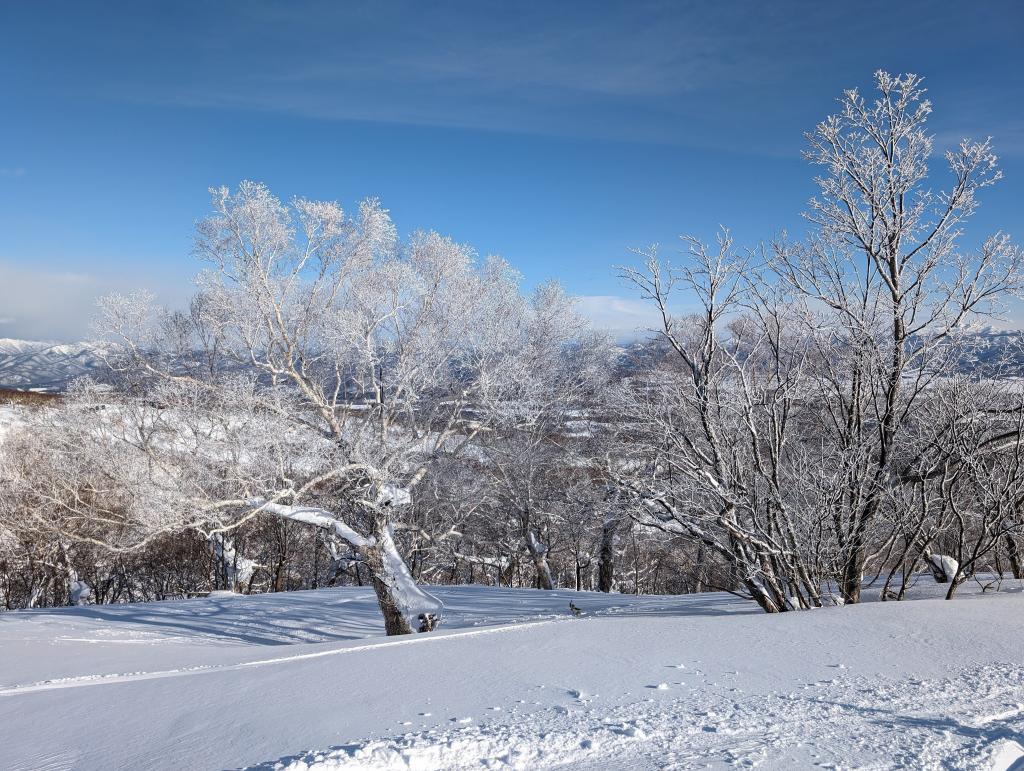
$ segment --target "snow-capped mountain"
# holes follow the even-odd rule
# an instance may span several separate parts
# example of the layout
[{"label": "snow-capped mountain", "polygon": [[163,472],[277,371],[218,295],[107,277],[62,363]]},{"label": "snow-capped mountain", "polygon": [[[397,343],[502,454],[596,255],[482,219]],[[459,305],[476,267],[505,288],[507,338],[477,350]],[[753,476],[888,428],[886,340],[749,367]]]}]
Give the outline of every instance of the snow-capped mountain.
[{"label": "snow-capped mountain", "polygon": [[96,348],[86,343],[57,344],[53,343],[0,338],[0,387],[5,388],[62,391],[73,378],[85,375],[101,373],[105,366]]}]

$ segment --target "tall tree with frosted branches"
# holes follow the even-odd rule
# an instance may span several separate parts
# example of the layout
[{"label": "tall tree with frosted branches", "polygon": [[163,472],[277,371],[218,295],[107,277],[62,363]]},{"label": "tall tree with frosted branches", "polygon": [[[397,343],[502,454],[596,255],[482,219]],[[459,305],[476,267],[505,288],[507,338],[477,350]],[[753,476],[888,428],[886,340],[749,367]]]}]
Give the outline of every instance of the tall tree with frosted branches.
[{"label": "tall tree with frosted branches", "polygon": [[932,108],[918,75],[894,76],[880,70],[874,77],[878,96],[870,102],[856,90],[845,91],[840,110],[807,134],[806,159],[824,170],[816,180],[820,194],[811,201],[807,217],[814,230],[803,243],[776,242],[771,266],[815,312],[811,330],[820,347],[825,370],[816,381],[828,410],[824,427],[843,448],[843,488],[833,506],[831,517],[840,552],[842,597],[849,602],[858,602],[866,563],[872,556],[869,534],[907,450],[905,438],[908,417],[954,354],[959,341],[972,322],[998,312],[1007,298],[1022,288],[1022,255],[1005,234],[992,235],[971,251],[963,246],[963,226],[977,210],[979,192],[1002,178],[990,141],[966,140],[943,154],[952,179],[938,193],[927,186],[934,142],[926,127]]}]

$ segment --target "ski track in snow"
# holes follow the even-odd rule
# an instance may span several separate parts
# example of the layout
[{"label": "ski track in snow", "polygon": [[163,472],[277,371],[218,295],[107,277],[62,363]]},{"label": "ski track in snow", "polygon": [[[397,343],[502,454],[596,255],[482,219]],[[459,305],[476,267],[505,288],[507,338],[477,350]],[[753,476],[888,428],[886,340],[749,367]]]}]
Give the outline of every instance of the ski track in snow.
[{"label": "ski track in snow", "polygon": [[1024,667],[1015,665],[982,665],[943,680],[905,680],[881,684],[861,677],[842,677],[805,684],[801,691],[732,699],[728,696],[739,689],[704,683],[684,698],[655,698],[607,709],[581,704],[581,708],[557,707],[526,715],[512,723],[491,723],[405,734],[392,739],[372,740],[290,757],[250,768],[264,771],[429,771],[433,769],[530,769],[562,767],[580,769],[683,769],[717,767],[912,769],[984,769],[1016,771],[1024,767],[1024,726],[1018,718],[1024,710]]},{"label": "ski track in snow", "polygon": [[377,649],[442,641],[451,639],[516,632],[550,624],[566,622],[571,619],[562,618],[523,623],[517,625],[485,628],[445,634],[412,636],[397,640],[350,646],[326,650],[223,665],[203,665],[167,670],[140,672],[86,675],[48,680],[0,688],[0,697],[8,697],[43,691],[196,675],[220,672],[241,670],[360,652]]}]

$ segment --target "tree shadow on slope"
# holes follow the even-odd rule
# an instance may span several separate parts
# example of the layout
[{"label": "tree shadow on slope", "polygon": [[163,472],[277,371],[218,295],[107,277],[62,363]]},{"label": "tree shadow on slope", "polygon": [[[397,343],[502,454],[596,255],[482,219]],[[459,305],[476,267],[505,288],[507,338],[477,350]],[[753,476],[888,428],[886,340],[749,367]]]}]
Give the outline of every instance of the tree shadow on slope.
[{"label": "tree shadow on slope", "polygon": [[[278,645],[323,643],[382,636],[384,629],[374,592],[368,588],[345,587],[340,588],[245,596],[215,596],[199,599],[18,611],[9,616],[25,622],[40,621],[85,622],[82,629],[71,629],[77,634],[101,633],[99,640],[114,642],[140,632],[155,635],[155,641],[165,638],[258,645]],[[570,616],[569,602],[574,602],[586,617],[681,617],[733,615],[760,612],[754,604],[729,595],[713,594],[667,596],[606,594],[565,590],[544,591],[477,586],[427,587],[445,603],[445,619],[442,630],[511,624]]]},{"label": "tree shadow on slope", "polygon": [[348,640],[383,634],[383,625],[372,589],[342,591],[321,591],[295,592],[255,596],[221,597],[154,603],[133,603],[25,611],[17,612],[21,619],[39,619],[56,618],[62,621],[78,619],[99,624],[91,629],[115,630],[119,632],[147,631],[162,636],[257,645],[281,645]]}]

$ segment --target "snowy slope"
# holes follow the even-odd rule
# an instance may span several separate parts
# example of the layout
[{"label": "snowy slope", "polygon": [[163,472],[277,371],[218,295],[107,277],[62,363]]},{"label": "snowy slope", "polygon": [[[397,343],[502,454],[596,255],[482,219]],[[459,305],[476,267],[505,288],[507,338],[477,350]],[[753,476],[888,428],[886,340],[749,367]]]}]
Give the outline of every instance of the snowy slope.
[{"label": "snowy slope", "polygon": [[31,389],[53,391],[62,391],[73,378],[102,372],[104,366],[96,348],[85,343],[61,344],[16,340],[5,338],[0,340],[0,388]]},{"label": "snowy slope", "polygon": [[[170,603],[19,612],[0,615],[0,767],[7,769],[234,768],[245,766],[304,768],[674,768],[718,767],[1005,768],[1017,761],[1024,738],[1024,596],[1017,582],[1006,582],[1001,593],[947,602],[927,599],[768,617],[731,596],[645,597],[444,586],[434,590],[449,605],[449,622],[436,634],[383,639],[370,591],[353,588],[242,598],[231,596]],[[571,598],[587,612],[578,620],[566,613]],[[924,581],[914,593],[935,593]]]}]

